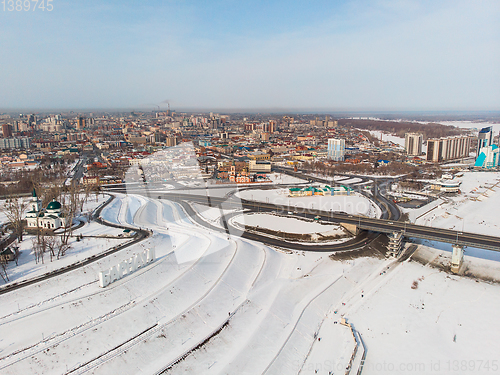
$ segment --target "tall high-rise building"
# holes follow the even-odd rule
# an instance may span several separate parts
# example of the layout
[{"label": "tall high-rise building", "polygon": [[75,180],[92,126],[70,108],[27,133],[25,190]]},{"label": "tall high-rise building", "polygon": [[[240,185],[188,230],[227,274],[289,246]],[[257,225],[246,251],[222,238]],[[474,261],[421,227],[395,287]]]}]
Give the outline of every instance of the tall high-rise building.
[{"label": "tall high-rise building", "polygon": [[167,137],[165,141],[165,145],[168,147],[172,147],[177,145],[177,137],[173,136],[174,137]]},{"label": "tall high-rise building", "polygon": [[85,127],[85,118],[83,117],[78,117],[77,122],[77,129],[81,130],[82,129]]},{"label": "tall high-rise building", "polygon": [[483,147],[487,147],[491,145],[492,143],[493,137],[492,126],[483,128],[479,131],[478,138],[478,143],[476,153],[476,157],[479,156]]},{"label": "tall high-rise building", "polygon": [[337,128],[338,126],[338,121],[336,120],[328,120],[330,121],[325,122],[325,126],[328,128]]},{"label": "tall high-rise building", "polygon": [[34,114],[30,114],[28,117],[28,126],[33,126],[36,122],[36,118]]},{"label": "tall high-rise building", "polygon": [[437,139],[429,139],[427,142],[427,161],[437,162],[461,158],[469,156],[471,141],[471,137],[463,135],[465,136],[455,136]]},{"label": "tall high-rise building", "polygon": [[328,158],[335,161],[342,161],[344,160],[345,152],[345,140],[343,139],[328,139]]},{"label": "tall high-rise building", "polygon": [[269,132],[272,133],[276,132],[277,128],[277,124],[275,120],[270,120],[269,123]]},{"label": "tall high-rise building", "polygon": [[405,150],[407,154],[407,155],[411,155],[416,156],[421,155],[422,151],[422,146],[423,138],[422,134],[414,133],[406,133],[405,136]]},{"label": "tall high-rise building", "polygon": [[12,125],[8,124],[3,124],[2,127],[3,137],[6,138],[12,137]]},{"label": "tall high-rise building", "polygon": [[494,145],[484,147],[481,149],[481,153],[477,156],[474,167],[479,168],[483,168],[487,169],[494,168],[498,168],[500,163],[500,150],[497,145],[493,144]]},{"label": "tall high-rise building", "polygon": [[250,132],[255,130],[256,128],[256,124],[254,123],[244,124],[244,129],[245,131],[249,131]]}]

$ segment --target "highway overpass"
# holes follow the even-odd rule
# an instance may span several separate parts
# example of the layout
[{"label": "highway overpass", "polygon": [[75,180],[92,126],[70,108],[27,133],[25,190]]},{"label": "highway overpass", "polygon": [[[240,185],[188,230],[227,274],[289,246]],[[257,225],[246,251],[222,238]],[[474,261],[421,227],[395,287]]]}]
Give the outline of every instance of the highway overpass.
[{"label": "highway overpass", "polygon": [[222,207],[225,209],[236,209],[241,208],[248,209],[252,211],[272,211],[286,214],[290,212],[297,216],[310,218],[317,217],[324,221],[354,225],[359,229],[388,234],[396,232],[402,232],[405,237],[425,239],[442,242],[496,251],[500,251],[500,237],[471,233],[439,228],[430,227],[397,221],[393,219],[377,219],[337,212],[329,212],[306,208],[298,208],[293,206],[251,201],[237,198],[233,196],[226,198],[192,194],[172,192],[156,194],[151,198],[169,199],[176,201],[190,201],[195,202],[213,207]]}]

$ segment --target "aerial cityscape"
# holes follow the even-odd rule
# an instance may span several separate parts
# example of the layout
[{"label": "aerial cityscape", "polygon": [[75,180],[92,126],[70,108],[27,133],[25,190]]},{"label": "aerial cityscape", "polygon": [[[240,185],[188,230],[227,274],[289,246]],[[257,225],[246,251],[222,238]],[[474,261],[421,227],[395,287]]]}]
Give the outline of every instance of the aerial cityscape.
[{"label": "aerial cityscape", "polygon": [[414,1],[250,2],[152,1],[142,5],[126,1],[39,1],[0,4],[0,46],[9,53],[1,54],[0,93],[0,374],[494,374],[499,373],[500,245],[500,71],[494,62],[500,58],[500,3],[493,1]]}]

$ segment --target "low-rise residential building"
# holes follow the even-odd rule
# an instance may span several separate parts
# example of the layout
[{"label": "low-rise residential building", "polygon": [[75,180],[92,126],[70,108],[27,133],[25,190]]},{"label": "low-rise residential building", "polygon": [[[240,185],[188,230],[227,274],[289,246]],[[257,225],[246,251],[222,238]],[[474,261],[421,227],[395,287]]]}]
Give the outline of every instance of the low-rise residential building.
[{"label": "low-rise residential building", "polygon": [[267,173],[271,172],[271,162],[267,161],[263,161],[251,160],[249,162],[249,171],[252,172],[256,172]]}]

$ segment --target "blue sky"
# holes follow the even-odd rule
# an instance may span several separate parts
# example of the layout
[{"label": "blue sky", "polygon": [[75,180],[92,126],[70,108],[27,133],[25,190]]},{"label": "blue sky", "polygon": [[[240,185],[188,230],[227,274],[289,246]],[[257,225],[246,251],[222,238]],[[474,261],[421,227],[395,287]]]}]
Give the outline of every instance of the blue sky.
[{"label": "blue sky", "polygon": [[217,1],[135,1],[53,0],[53,11],[0,11],[0,108],[152,108],[168,99],[173,108],[232,108],[358,110],[498,110],[500,106],[500,1],[408,1],[404,0],[340,1]]}]

